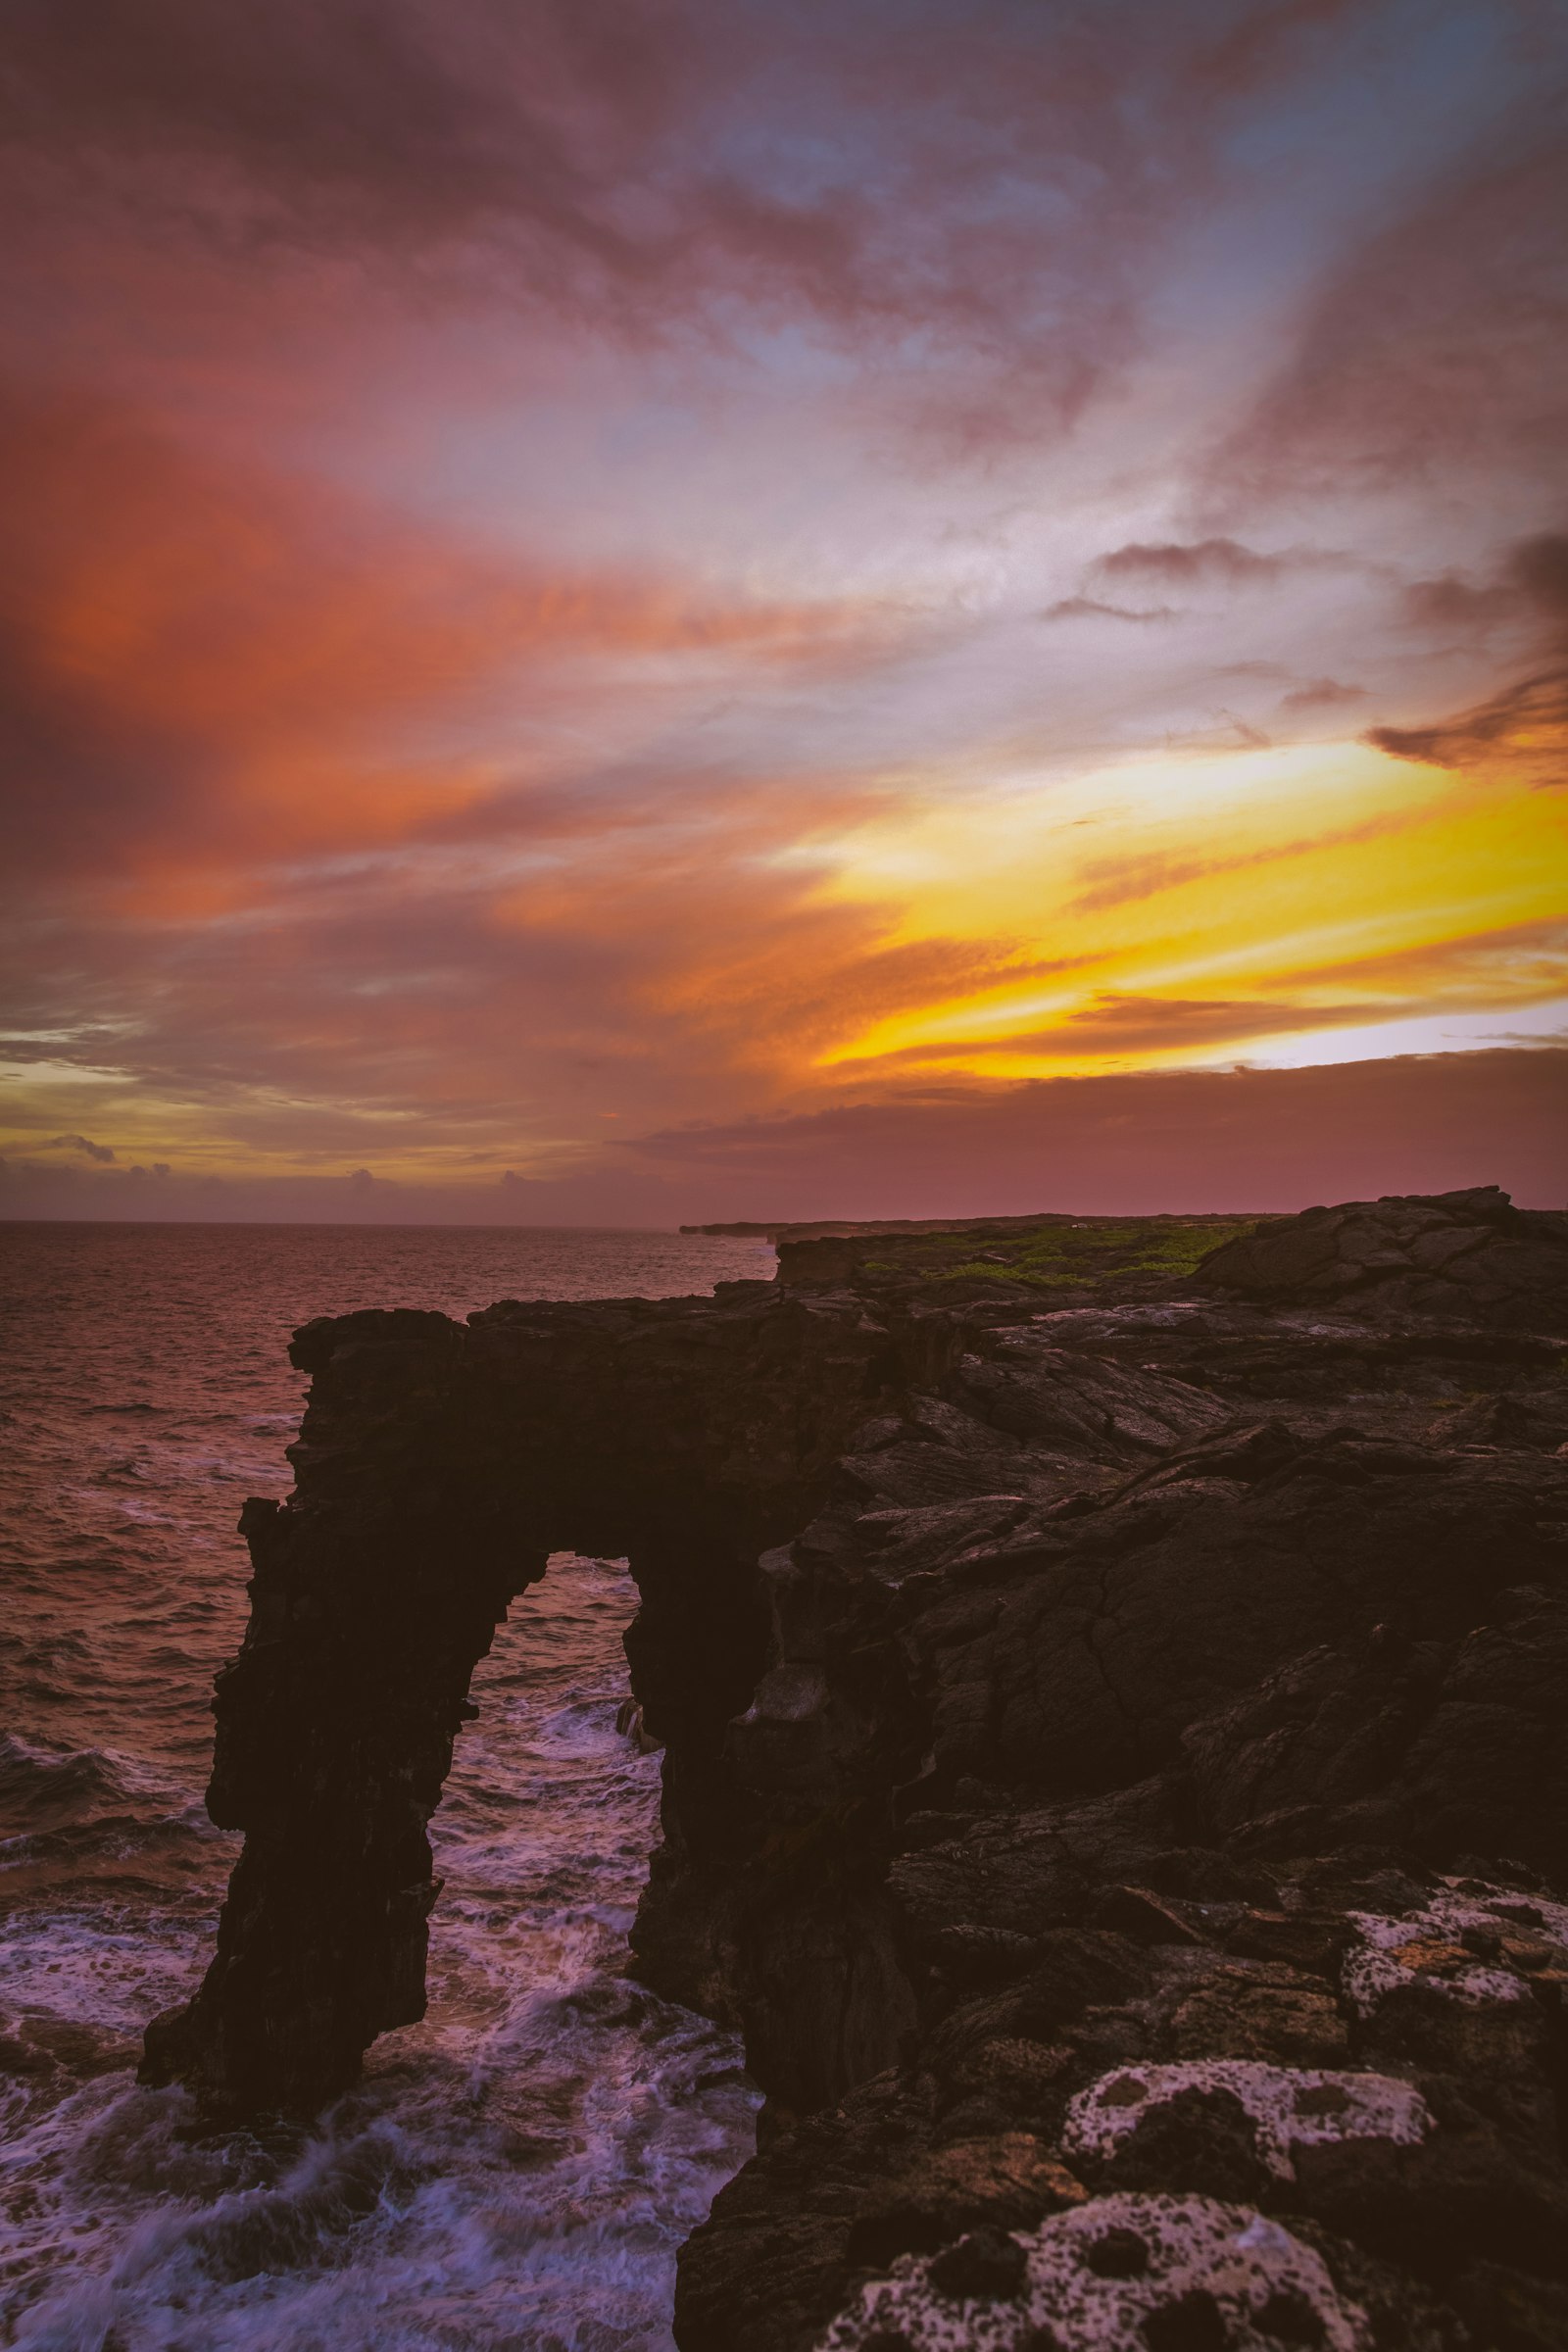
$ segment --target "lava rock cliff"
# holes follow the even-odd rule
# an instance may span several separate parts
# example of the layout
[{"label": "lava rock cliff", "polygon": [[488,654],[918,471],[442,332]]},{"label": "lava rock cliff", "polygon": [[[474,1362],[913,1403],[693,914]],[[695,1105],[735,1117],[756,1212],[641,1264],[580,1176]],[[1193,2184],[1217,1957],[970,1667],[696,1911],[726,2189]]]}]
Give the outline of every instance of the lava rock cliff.
[{"label": "lava rock cliff", "polygon": [[[629,1556],[642,1603],[626,1643],[647,1731],[665,1742],[663,1831],[633,1938],[637,1972],[660,1991],[738,2025],[765,2098],[758,2150],[683,2251],[675,2332],[684,2352],[1051,2352],[1568,2345],[1568,1221],[1484,1190],[1327,1208],[1235,1232],[1189,1274],[1084,1272],[1081,1220],[1001,1221],[944,1259],[928,1235],[785,1243],[779,1284],[725,1284],[713,1299],[499,1304],[468,1319],[380,1311],[306,1326],[292,1354],[315,1377],[287,1503],[247,1505],[254,1608],[243,1650],[220,1679],[213,1818],[247,1834],[201,1993],[148,2030],[146,2080],[185,2079],[217,2117],[314,2107],[350,2083],[372,2037],[422,2014],[425,1921],[435,1894],[426,1829],[493,1626],[557,1548]],[[1069,1227],[1065,1274],[1027,1254],[1046,1223]]]}]

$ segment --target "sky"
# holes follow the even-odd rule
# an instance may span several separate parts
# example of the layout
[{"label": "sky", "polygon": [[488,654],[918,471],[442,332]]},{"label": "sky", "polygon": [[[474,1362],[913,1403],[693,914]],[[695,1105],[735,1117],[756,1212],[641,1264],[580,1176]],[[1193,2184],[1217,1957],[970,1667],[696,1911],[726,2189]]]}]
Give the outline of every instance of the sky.
[{"label": "sky", "polygon": [[1559,1205],[1568,1162],[1568,23],[1557,0],[9,0],[1,48],[0,503],[0,695],[8,808],[0,1215],[318,1217],[661,1224],[699,1218],[1258,1206],[1493,1180]]}]

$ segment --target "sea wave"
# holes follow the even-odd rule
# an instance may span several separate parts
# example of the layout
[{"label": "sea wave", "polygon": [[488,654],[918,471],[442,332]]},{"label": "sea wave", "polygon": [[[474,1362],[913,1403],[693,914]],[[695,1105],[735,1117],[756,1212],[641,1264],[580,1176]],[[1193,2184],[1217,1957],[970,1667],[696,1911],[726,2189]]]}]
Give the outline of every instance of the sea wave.
[{"label": "sea wave", "polygon": [[445,1889],[432,1919],[428,2018],[374,2047],[363,2087],[310,2131],[215,2133],[200,2127],[183,2092],[137,2088],[132,2073],[147,2019],[196,1989],[236,1838],[208,1822],[198,1794],[210,1766],[212,1675],[241,1637],[246,1565],[233,1526],[242,1494],[280,1491],[303,1385],[284,1354],[289,1328],[311,1314],[398,1301],[461,1314],[499,1296],[662,1296],[767,1268],[760,1246],[655,1236],[369,1230],[103,1228],[12,1233],[15,1341],[0,1373],[0,1410],[18,1421],[0,1531],[8,1588],[0,1777],[0,2342],[42,2352],[668,2352],[674,2251],[751,2148],[755,2103],[733,2037],[629,1982],[625,1937],[657,1830],[659,1762],[615,1728],[628,1690],[620,1638],[636,1594],[615,1564],[561,1556],[499,1631],[431,1837]]},{"label": "sea wave", "polygon": [[112,1748],[54,1749],[8,1734],[0,1735],[0,1838],[112,1820],[146,1822],[183,1813],[190,1801],[189,1791],[176,1788],[138,1759]]}]

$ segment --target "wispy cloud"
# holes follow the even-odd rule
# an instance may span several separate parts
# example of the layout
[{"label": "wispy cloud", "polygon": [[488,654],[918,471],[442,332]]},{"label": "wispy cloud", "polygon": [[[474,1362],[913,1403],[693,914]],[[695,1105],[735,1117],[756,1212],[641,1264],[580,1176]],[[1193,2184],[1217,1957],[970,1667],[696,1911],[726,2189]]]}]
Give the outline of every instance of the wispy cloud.
[{"label": "wispy cloud", "polygon": [[1415,70],[1397,0],[1019,10],[1010,0],[798,0],[760,11],[697,0],[390,0],[369,13],[230,0],[15,0],[0,172],[13,228],[0,259],[0,749],[8,778],[8,1130],[56,1186],[240,1181],[425,1186],[624,1166],[622,1138],[765,1125],[807,1140],[848,1084],[895,1095],[926,1060],[978,1118],[1007,1045],[1021,1066],[1200,1059],[1273,1022],[1323,1038],[1432,999],[1503,1008],[1544,999],[1563,733],[1568,576],[1552,483],[1565,316],[1554,280],[1559,71],[1531,0],[1438,0]]},{"label": "wispy cloud", "polygon": [[1294,689],[1280,699],[1281,711],[1319,712],[1347,709],[1367,700],[1367,688],[1328,678],[1320,678]]},{"label": "wispy cloud", "polygon": [[1100,617],[1136,622],[1156,622],[1176,618],[1176,609],[1171,607],[1130,609],[1080,596],[1057,602],[1045,610],[1040,617],[1046,620],[1058,620]]}]

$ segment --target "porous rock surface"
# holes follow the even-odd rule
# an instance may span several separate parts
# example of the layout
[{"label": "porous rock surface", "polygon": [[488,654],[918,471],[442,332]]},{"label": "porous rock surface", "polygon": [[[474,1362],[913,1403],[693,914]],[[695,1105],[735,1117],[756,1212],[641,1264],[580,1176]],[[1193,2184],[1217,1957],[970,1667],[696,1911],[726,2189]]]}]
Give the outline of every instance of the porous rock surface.
[{"label": "porous rock surface", "polygon": [[1506,1327],[1537,1328],[1544,1309],[1562,1304],[1568,1286],[1568,1254],[1563,1218],[1555,1212],[1519,1210],[1498,1187],[1484,1187],[1446,1195],[1319,1207],[1229,1243],[1214,1252],[1201,1270],[1202,1289],[1258,1300],[1295,1298],[1430,1315],[1470,1318]]},{"label": "porous rock surface", "polygon": [[634,1936],[636,1970],[661,1991],[739,2025],[765,2100],[758,2150],[683,2251],[675,2328],[682,2352],[1210,2351],[1298,2344],[1512,2352],[1568,2344],[1568,1223],[1485,1190],[1276,1218],[1154,1297],[1148,1281],[1065,1309],[1010,1274],[942,1284],[851,1237],[785,1247],[785,1279],[680,1301],[506,1302],[468,1319],[379,1311],[305,1327],[293,1353],[315,1378],[288,1502],[246,1506],[255,1576],[250,1633],[220,1684],[213,1817],[247,1834],[202,1992],[148,2030],[147,2079],[184,2078],[217,2116],[311,2107],[348,2084],[374,2035],[422,2014],[430,1818],[492,1627],[555,1548],[628,1555],[642,1597],[627,1647],[647,1734],[665,1741],[663,1831]]},{"label": "porous rock surface", "polygon": [[823,2352],[1045,2352],[1063,2342],[1102,2352],[1274,2352],[1277,2346],[1310,2344],[1331,2352],[1371,2352],[1375,2341],[1366,2311],[1341,2291],[1321,2255],[1284,2229],[1249,2210],[1203,2198],[1116,2194],[1004,2239],[975,2234],[945,2256],[897,2262],[887,2282],[871,2282],[823,2337]]}]

